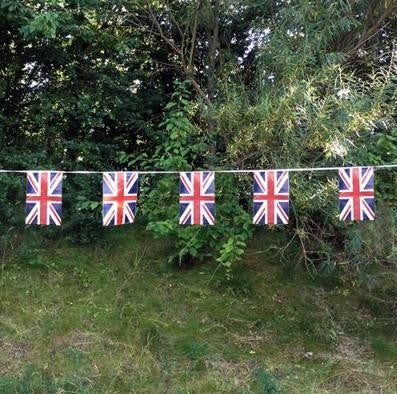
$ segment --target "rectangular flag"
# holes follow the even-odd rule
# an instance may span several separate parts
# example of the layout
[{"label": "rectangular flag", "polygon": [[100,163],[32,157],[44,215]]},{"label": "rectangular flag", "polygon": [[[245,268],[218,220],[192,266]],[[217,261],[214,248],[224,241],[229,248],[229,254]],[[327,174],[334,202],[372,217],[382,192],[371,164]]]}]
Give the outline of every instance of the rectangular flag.
[{"label": "rectangular flag", "polygon": [[48,225],[52,224],[57,225],[61,225],[62,190],[62,172],[50,171],[27,171],[27,178],[26,201],[26,215],[25,224]]},{"label": "rectangular flag", "polygon": [[374,209],[375,209],[374,186],[374,171],[373,167],[352,167],[339,170],[339,198],[340,220],[345,221],[375,220],[375,216]]},{"label": "rectangular flag", "polygon": [[204,172],[180,172],[180,224],[199,225],[214,225],[215,221],[215,189],[214,172],[202,171]]},{"label": "rectangular flag", "polygon": [[134,172],[105,172],[103,175],[103,226],[112,226],[133,223],[135,219],[137,203],[138,189],[138,173]]},{"label": "rectangular flag", "polygon": [[281,171],[270,170],[266,171],[254,171],[253,214],[253,224],[287,224],[289,219],[289,175],[287,171]]}]

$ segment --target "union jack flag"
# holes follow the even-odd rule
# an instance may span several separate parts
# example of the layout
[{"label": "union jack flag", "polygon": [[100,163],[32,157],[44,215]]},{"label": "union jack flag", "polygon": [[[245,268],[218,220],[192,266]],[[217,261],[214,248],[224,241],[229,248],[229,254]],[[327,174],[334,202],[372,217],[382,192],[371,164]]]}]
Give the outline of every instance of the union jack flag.
[{"label": "union jack flag", "polygon": [[215,221],[215,189],[214,172],[180,172],[180,224],[203,225],[214,225]]},{"label": "union jack flag", "polygon": [[287,224],[289,219],[289,177],[287,171],[278,171],[271,170],[267,171],[254,171],[253,214],[253,224]]},{"label": "union jack flag", "polygon": [[373,167],[352,167],[352,168],[339,169],[339,198],[340,220],[345,221],[375,220],[375,216],[374,209],[375,209],[374,186],[374,172]]},{"label": "union jack flag", "polygon": [[46,225],[54,224],[58,226],[61,225],[62,190],[62,172],[42,171],[29,171],[27,174],[26,211],[25,224]]},{"label": "union jack flag", "polygon": [[138,189],[138,173],[134,172],[105,172],[103,175],[103,226],[121,225],[135,222],[134,221],[136,212]]}]

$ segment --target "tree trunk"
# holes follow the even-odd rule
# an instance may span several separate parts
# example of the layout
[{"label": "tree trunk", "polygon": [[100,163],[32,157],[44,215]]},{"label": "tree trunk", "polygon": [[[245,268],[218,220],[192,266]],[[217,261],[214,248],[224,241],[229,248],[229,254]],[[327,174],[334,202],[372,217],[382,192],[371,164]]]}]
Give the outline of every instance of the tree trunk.
[{"label": "tree trunk", "polygon": [[[212,29],[208,31],[208,59],[207,82],[207,89],[209,101],[213,103],[216,95],[216,71],[217,53],[219,46],[219,0],[212,0],[211,4],[213,11],[213,24]],[[211,168],[217,163],[217,159],[216,155],[217,151],[217,143],[216,126],[214,117],[213,108],[209,107],[208,110],[208,132],[210,153],[208,163]]]}]

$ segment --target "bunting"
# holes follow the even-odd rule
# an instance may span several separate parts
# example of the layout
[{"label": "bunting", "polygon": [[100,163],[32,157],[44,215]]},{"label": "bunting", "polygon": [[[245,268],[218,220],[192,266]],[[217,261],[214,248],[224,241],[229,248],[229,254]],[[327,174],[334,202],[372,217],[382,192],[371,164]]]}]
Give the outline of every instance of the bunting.
[{"label": "bunting", "polygon": [[[339,217],[341,221],[375,220],[374,167],[367,166],[344,168],[337,167],[315,168],[300,168],[281,170],[230,170],[179,172],[180,180],[180,189],[179,206],[180,214],[179,223],[185,225],[215,225],[215,172],[228,173],[237,173],[248,172],[253,173],[253,224],[262,225],[287,224],[289,220],[289,172],[320,171],[338,170],[339,178]],[[12,172],[25,173],[27,178],[26,197],[26,224],[43,225],[61,225],[62,193],[62,178],[65,173],[84,174],[94,174],[99,172],[91,171],[44,171],[4,170],[0,169],[0,173],[8,173]],[[155,174],[159,173],[170,174],[176,171],[139,171],[135,172],[103,172],[103,226],[116,226],[135,222],[136,214],[140,173]],[[374,166],[377,168],[397,168],[394,164]]]}]

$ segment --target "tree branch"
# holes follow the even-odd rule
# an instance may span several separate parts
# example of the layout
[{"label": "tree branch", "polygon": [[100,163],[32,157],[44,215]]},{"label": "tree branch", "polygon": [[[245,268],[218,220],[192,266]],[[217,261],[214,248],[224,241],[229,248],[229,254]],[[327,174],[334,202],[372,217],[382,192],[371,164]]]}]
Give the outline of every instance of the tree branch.
[{"label": "tree branch", "polygon": [[178,48],[170,38],[165,35],[163,30],[161,26],[149,5],[148,10],[149,8],[149,12],[150,18],[152,22],[155,26],[160,36],[176,53],[180,55],[183,55],[181,48]]},{"label": "tree branch", "polygon": [[192,29],[192,34],[190,50],[189,57],[188,65],[190,69],[192,68],[194,52],[196,38],[197,28],[198,8],[198,4],[196,1],[196,5],[194,15],[194,21]]},{"label": "tree branch", "polygon": [[[182,74],[192,83],[193,87],[200,98],[210,107],[212,107],[212,101],[204,91],[194,76],[193,59],[196,41],[198,12],[199,3],[196,3],[197,5],[194,18],[191,43],[188,53],[185,53],[184,46],[184,42],[186,34],[182,32],[173,15],[171,15],[172,22],[176,24],[176,27],[181,35],[182,42],[181,47],[177,46],[173,39],[168,36],[167,35],[157,18],[151,6],[146,1],[147,7],[142,11],[146,14],[148,21],[148,26],[143,23],[136,15],[130,14],[130,18],[127,21],[139,28],[162,39],[172,50],[178,57],[180,63],[179,67]],[[152,28],[148,28],[150,24]]]},{"label": "tree branch", "polygon": [[349,52],[349,59],[369,40],[375,35],[379,32],[379,30],[381,27],[389,17],[393,15],[394,12],[397,12],[397,3],[393,2],[387,7],[381,16],[370,29],[368,29],[366,33],[359,41]]}]

